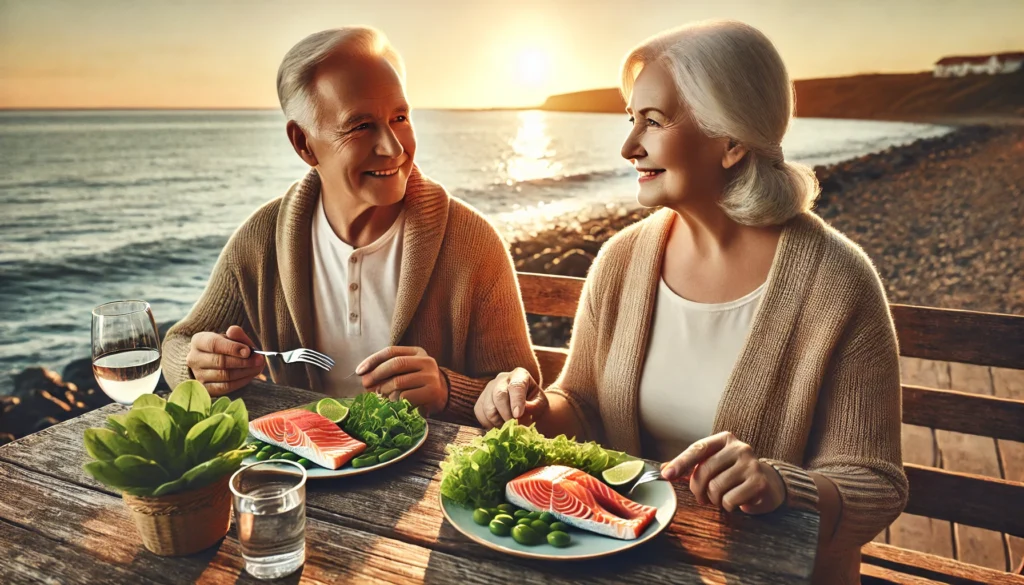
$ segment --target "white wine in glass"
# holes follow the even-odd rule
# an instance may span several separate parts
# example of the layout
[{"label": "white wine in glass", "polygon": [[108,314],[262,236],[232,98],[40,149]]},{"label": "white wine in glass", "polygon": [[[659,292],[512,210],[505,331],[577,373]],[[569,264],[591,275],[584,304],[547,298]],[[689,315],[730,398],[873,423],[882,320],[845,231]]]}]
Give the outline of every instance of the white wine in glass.
[{"label": "white wine in glass", "polygon": [[130,405],[141,395],[153,392],[160,379],[160,343],[158,330],[149,303],[144,301],[131,300],[106,303],[95,308],[92,313],[92,349],[93,371],[100,388],[112,399],[121,404]]}]

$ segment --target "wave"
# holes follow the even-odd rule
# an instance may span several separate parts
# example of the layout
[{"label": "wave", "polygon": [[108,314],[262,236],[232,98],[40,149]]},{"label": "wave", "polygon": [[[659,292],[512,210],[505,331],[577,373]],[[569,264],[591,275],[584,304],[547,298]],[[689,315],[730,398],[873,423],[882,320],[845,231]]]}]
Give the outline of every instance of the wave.
[{"label": "wave", "polygon": [[111,280],[140,275],[157,274],[173,266],[206,266],[214,261],[227,241],[230,235],[211,235],[190,239],[168,239],[128,244],[101,253],[71,256],[66,258],[0,263],[0,294],[9,292],[23,294],[37,290],[52,289],[56,283],[62,286],[87,285],[95,279]]},{"label": "wave", "polygon": [[172,184],[185,183],[200,183],[219,179],[215,176],[169,176],[165,177],[146,177],[133,180],[121,180],[101,181],[67,177],[42,180],[24,181],[20,182],[16,181],[10,182],[0,181],[0,189],[66,189],[70,190],[83,189],[95,189],[156,186],[165,187]]}]

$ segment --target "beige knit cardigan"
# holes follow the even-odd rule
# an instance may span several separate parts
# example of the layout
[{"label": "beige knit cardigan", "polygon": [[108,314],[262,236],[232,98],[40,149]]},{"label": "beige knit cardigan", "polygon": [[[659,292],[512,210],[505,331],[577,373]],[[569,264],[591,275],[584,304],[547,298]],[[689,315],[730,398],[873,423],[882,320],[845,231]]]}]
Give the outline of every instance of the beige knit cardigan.
[{"label": "beige knit cardigan", "polygon": [[[399,284],[391,329],[391,344],[421,347],[438,362],[452,389],[444,418],[477,426],[473,410],[477,396],[496,374],[523,366],[536,377],[541,375],[531,346],[514,266],[505,243],[494,228],[483,216],[413,168],[404,199],[406,218]],[[192,334],[203,331],[224,332],[231,325],[240,325],[261,348],[281,351],[302,347],[317,349],[312,300],[311,221],[320,197],[320,176],[313,169],[283,195],[256,211],[232,236],[222,252],[202,296],[186,317],[169,330],[163,345],[162,369],[171,387],[191,376],[186,360]],[[321,391],[321,377],[312,365],[290,364],[271,358],[268,367],[275,383]]]},{"label": "beige knit cardigan", "polygon": [[[784,226],[760,306],[717,409],[712,431],[729,431],[752,447],[759,457],[778,461],[791,498],[817,499],[807,469],[831,478],[843,499],[840,520],[828,549],[841,552],[843,571],[856,570],[855,552],[897,517],[907,501],[907,483],[901,464],[901,393],[897,341],[884,290],[872,264],[862,250],[811,212],[792,219]],[[641,447],[638,407],[638,391],[666,242],[674,212],[664,209],[614,236],[602,249],[587,278],[576,315],[569,356],[560,377],[546,391],[566,397],[587,437],[640,456]],[[686,375],[679,371],[679,391],[686,391]]]}]

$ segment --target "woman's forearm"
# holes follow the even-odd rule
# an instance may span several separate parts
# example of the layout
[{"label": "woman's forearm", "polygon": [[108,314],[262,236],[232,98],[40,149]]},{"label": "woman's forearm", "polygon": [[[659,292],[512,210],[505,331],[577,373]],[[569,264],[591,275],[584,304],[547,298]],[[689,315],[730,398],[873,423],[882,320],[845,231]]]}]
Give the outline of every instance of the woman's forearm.
[{"label": "woman's forearm", "polygon": [[547,437],[552,437],[562,434],[582,440],[588,440],[592,437],[587,437],[584,428],[577,419],[574,409],[568,401],[560,394],[548,392],[547,397],[549,406],[547,411],[540,417],[534,419],[538,430]]}]

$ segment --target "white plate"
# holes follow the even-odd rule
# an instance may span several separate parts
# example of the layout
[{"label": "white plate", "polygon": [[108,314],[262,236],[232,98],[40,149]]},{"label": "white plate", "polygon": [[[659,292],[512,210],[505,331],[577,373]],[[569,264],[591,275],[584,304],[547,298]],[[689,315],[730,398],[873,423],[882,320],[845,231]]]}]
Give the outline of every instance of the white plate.
[{"label": "white plate", "polygon": [[[399,462],[406,458],[418,450],[425,442],[429,433],[429,423],[425,423],[424,433],[417,443],[413,444],[411,448],[395,458],[386,462],[367,467],[353,468],[350,462],[338,469],[334,470],[314,465],[315,466],[307,470],[307,477],[311,479],[344,477],[365,474],[386,467]],[[243,459],[243,465],[250,465],[259,462],[254,455]],[[255,437],[249,435],[247,443],[255,441]]]},{"label": "white plate", "polygon": [[[656,481],[640,485],[630,498],[637,503],[657,507],[656,517],[638,539],[630,540],[620,540],[573,528],[570,534],[572,543],[566,548],[556,548],[546,543],[530,546],[519,544],[510,536],[497,536],[491,533],[488,527],[476,524],[472,519],[473,511],[456,503],[441,494],[440,505],[445,518],[460,532],[475,542],[510,555],[528,558],[550,560],[582,560],[612,555],[635,547],[657,536],[671,523],[677,509],[677,500],[674,487],[668,481]],[[648,463],[648,469],[655,469]]]}]

